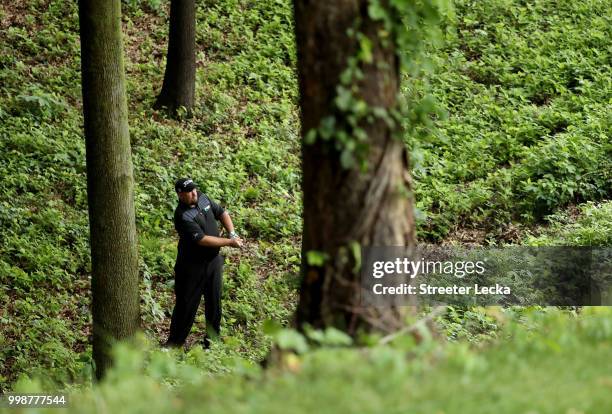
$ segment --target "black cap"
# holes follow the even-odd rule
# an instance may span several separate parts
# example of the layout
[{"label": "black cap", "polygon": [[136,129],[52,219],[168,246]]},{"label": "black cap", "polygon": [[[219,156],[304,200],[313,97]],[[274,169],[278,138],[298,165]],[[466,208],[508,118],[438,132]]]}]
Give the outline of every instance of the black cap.
[{"label": "black cap", "polygon": [[178,179],[175,183],[175,191],[178,192],[189,192],[193,190],[196,186],[192,179],[186,178],[180,178],[182,179]]}]

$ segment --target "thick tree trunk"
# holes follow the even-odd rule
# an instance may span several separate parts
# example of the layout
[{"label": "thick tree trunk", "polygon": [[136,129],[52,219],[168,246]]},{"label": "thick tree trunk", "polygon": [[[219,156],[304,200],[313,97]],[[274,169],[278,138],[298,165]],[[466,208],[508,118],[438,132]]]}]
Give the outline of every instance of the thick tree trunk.
[{"label": "thick tree trunk", "polygon": [[195,0],[171,0],[170,25],[166,69],[162,89],[154,106],[157,110],[165,106],[171,115],[176,115],[179,108],[184,106],[190,113],[194,105],[196,68],[195,63]]},{"label": "thick tree trunk", "polygon": [[92,269],[93,357],[96,364],[96,377],[101,378],[111,362],[109,351],[113,341],[127,338],[133,335],[140,325],[139,307],[137,245],[135,224],[133,171],[130,147],[121,32],[121,17],[120,0],[80,0],[79,5],[81,44],[82,84],[86,156]]},{"label": "thick tree trunk", "polygon": [[[356,242],[361,246],[414,246],[415,236],[412,200],[405,194],[410,187],[405,145],[393,135],[398,127],[376,119],[371,123],[362,120],[359,126],[365,130],[369,147],[367,158],[369,169],[364,173],[357,168],[342,168],[339,152],[327,141],[317,138],[313,144],[303,144],[303,212],[302,281],[296,321],[299,328],[307,324],[317,328],[333,326],[354,335],[360,329],[378,328],[385,330],[396,329],[401,322],[397,309],[378,310],[359,307],[359,272],[353,272],[356,260],[350,253],[349,243]],[[393,45],[389,37],[384,45],[379,38],[381,25],[368,17],[368,0],[309,1],[294,0],[297,43],[302,137],[306,136],[311,129],[319,127],[321,120],[330,115],[335,116],[337,125],[347,124],[346,113],[337,110],[333,104],[340,75],[347,67],[348,59],[357,55],[359,47],[358,40],[346,33],[359,22],[359,31],[372,41],[372,63],[360,63],[364,77],[356,83],[358,89],[357,96],[365,100],[369,107],[395,108],[399,84],[399,64]],[[323,266],[309,264],[306,258],[309,251],[323,252],[329,257]]]}]

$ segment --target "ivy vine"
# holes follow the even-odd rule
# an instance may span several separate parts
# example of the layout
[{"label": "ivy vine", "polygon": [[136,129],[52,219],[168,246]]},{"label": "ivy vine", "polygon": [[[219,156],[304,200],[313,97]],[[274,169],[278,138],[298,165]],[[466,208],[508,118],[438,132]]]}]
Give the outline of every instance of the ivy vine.
[{"label": "ivy vine", "polygon": [[[373,41],[361,31],[362,20],[358,18],[353,27],[349,29],[347,35],[356,40],[358,47],[355,55],[348,58],[346,67],[340,76],[333,102],[332,114],[322,118],[317,128],[310,129],[304,136],[304,144],[311,145],[319,139],[330,144],[340,155],[340,162],[343,168],[348,169],[358,167],[362,170],[367,169],[368,137],[363,125],[382,120],[393,131],[395,137],[401,138],[402,119],[407,115],[407,105],[405,100],[400,94],[394,107],[388,108],[369,105],[361,96],[359,85],[364,76],[363,69],[366,65],[381,64],[375,61],[373,53]],[[420,65],[418,58],[424,41],[436,35],[436,26],[439,22],[441,11],[446,8],[447,0],[369,0],[368,9],[368,18],[381,23],[376,40],[385,48],[393,47],[400,64],[400,71],[414,72]]]}]

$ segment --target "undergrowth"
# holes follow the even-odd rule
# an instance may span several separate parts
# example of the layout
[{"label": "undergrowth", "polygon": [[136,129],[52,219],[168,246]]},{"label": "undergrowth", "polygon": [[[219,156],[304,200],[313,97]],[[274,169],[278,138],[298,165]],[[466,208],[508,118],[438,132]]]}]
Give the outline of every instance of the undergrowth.
[{"label": "undergrowth", "polygon": [[[287,325],[296,304],[301,222],[299,118],[291,3],[285,0],[253,2],[238,0],[198,2],[196,107],[192,117],[173,121],[151,109],[162,82],[168,31],[168,3],[157,0],[125,0],[123,10],[130,132],[134,165],[136,214],[139,243],[143,330],[151,345],[165,340],[173,303],[172,288],[176,240],[171,219],[176,201],[172,183],[178,176],[191,176],[209,196],[225,205],[248,244],[243,252],[227,251],[225,272],[223,342],[216,351],[206,355],[196,346],[180,360],[216,373],[235,369],[223,355],[254,363],[267,354],[271,341],[261,328],[264,320],[271,319]],[[607,2],[596,0],[578,2],[499,0],[473,3],[461,0],[446,12],[443,43],[426,54],[432,71],[404,82],[403,93],[419,101],[421,114],[436,113],[429,127],[405,138],[411,150],[421,240],[440,241],[462,228],[482,229],[490,241],[506,240],[510,226],[532,226],[553,212],[552,223],[527,242],[543,244],[610,244],[609,204],[585,204],[577,221],[563,215],[566,206],[610,198],[612,153],[609,112],[611,15]],[[36,0],[0,4],[0,390],[9,389],[19,376],[42,376],[60,383],[87,383],[91,378],[90,319],[90,273],[84,143],[82,127],[77,3],[55,0]],[[306,357],[298,376],[278,375],[253,392],[248,372],[214,382],[200,372],[176,400],[161,385],[164,370],[179,369],[159,355],[159,372],[138,385],[134,374],[99,390],[107,406],[119,409],[123,396],[142,395],[146,410],[174,405],[196,409],[195,390],[204,390],[207,405],[240,411],[257,404],[274,411],[285,395],[306,407],[319,402],[316,392],[330,407],[363,408],[386,404],[392,412],[409,400],[402,398],[406,390],[424,405],[435,390],[433,383],[443,376],[416,375],[426,383],[417,387],[406,374],[413,369],[400,360],[405,351],[386,349],[373,351],[373,361],[356,351],[330,349]],[[451,340],[474,343],[493,336],[500,328],[487,312],[453,310],[443,330]],[[504,381],[512,379],[511,364],[520,364],[519,378],[528,378],[522,362],[493,362],[503,368],[497,382],[491,369],[481,382],[465,379],[459,368],[448,368],[450,391],[467,405],[465,387],[499,390],[489,394],[501,404]],[[587,381],[607,383],[606,377],[597,378],[600,354],[584,352],[591,359],[557,368],[560,382],[574,367]],[[389,368],[391,375],[381,383],[389,392],[387,401],[378,400],[370,390],[380,378],[373,373]],[[573,350],[541,339],[539,347],[571,358]],[[354,400],[331,398],[349,391],[350,379],[365,392]],[[459,345],[452,352],[467,355],[477,373],[481,359]],[[195,343],[205,332],[203,317],[198,317],[191,338]],[[95,406],[95,394],[85,394],[74,410]],[[299,384],[312,380],[312,388],[298,395]],[[117,386],[134,391],[109,397]],[[222,399],[214,396],[227,385],[229,389]],[[542,367],[559,359],[543,359]],[[575,341],[590,341],[588,334]]]}]

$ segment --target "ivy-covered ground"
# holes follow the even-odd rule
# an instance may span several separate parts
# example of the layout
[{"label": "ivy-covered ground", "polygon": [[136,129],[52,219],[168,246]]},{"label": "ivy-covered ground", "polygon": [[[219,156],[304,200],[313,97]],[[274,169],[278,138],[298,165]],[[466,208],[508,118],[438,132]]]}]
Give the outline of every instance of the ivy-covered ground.
[{"label": "ivy-covered ground", "polygon": [[[198,1],[196,110],[192,118],[174,121],[151,109],[163,77],[168,15],[167,3],[156,0],[122,1],[131,135],[136,184],[136,213],[139,236],[143,329],[150,350],[144,357],[126,349],[114,377],[96,391],[86,391],[74,405],[74,411],[117,411],[129,396],[134,411],[180,409],[196,411],[205,404],[220,411],[280,411],[285,398],[305,410],[317,410],[404,411],[401,407],[415,407],[414,412],[456,412],[525,411],[530,402],[544,400],[535,412],[554,412],[571,407],[577,412],[610,413],[610,373],[604,371],[611,354],[611,314],[606,310],[587,311],[451,309],[437,321],[442,335],[418,344],[402,342],[389,347],[356,350],[325,348],[284,356],[276,371],[266,374],[251,364],[266,356],[273,336],[281,344],[300,342],[292,333],[264,333],[263,322],[268,319],[287,325],[296,302],[301,222],[299,127],[291,1]],[[459,0],[445,13],[440,44],[426,49],[430,69],[418,78],[407,77],[403,91],[437,114],[430,125],[405,138],[412,152],[420,239],[433,242],[558,244],[612,246],[612,174],[611,113],[612,13],[606,0],[587,0],[582,2],[498,0],[475,2]],[[0,390],[49,388],[52,381],[77,387],[91,380],[89,264],[84,145],[82,128],[77,2],[33,0],[0,5]],[[196,344],[204,332],[203,314],[198,316],[187,354],[163,353],[152,349],[166,337],[172,303],[172,271],[177,245],[171,219],[175,203],[174,178],[191,175],[204,191],[228,207],[240,232],[248,241],[244,252],[227,251],[224,297],[224,341],[206,353]],[[451,394],[455,405],[434,405],[436,401],[448,401]],[[483,405],[468,405],[470,395]],[[45,378],[31,384],[25,376]],[[169,385],[193,383],[170,391]]]},{"label": "ivy-covered ground", "polygon": [[[224,322],[227,349],[254,360],[262,358],[269,345],[258,328],[265,318],[288,322],[296,296],[296,277],[299,263],[300,217],[298,120],[290,3],[223,1],[202,3],[198,9],[197,50],[197,106],[193,118],[180,123],[150,109],[162,82],[166,46],[168,10],[153,2],[124,2],[124,26],[131,137],[136,185],[136,216],[141,260],[143,325],[149,337],[165,341],[173,302],[173,267],[176,254],[176,238],[171,218],[177,200],[172,186],[178,176],[192,176],[202,190],[226,206],[248,244],[244,252],[226,251]],[[0,388],[5,389],[20,374],[41,374],[61,381],[87,379],[90,375],[90,316],[88,230],[84,144],[82,128],[77,2],[35,1],[0,6],[0,135],[0,241]],[[195,343],[203,336],[204,316],[199,314],[192,339]]]},{"label": "ivy-covered ground", "polygon": [[425,82],[405,86],[410,93],[429,91],[446,119],[435,123],[427,135],[411,140],[418,207],[422,211],[421,238],[437,241],[455,233],[459,241],[484,242],[520,242],[521,229],[560,209],[590,200],[609,199],[612,195],[612,113],[609,105],[612,94],[612,24],[612,14],[609,2],[596,0],[578,2],[545,0],[533,1],[456,1],[456,10],[444,19],[444,40],[440,48],[429,54],[431,71]]}]

